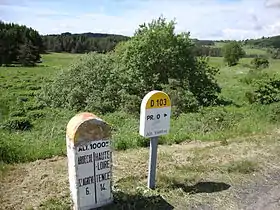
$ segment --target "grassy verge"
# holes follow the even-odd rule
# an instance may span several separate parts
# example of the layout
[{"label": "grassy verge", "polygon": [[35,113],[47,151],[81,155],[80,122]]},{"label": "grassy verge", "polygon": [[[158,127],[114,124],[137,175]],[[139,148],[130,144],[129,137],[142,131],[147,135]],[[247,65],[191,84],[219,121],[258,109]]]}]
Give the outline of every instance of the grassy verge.
[{"label": "grassy verge", "polygon": [[[65,131],[67,123],[76,113],[72,111],[63,109],[52,109],[43,106],[35,100],[36,92],[40,89],[43,82],[51,79],[62,66],[70,65],[72,61],[78,55],[66,54],[49,54],[43,56],[43,64],[35,68],[24,68],[20,67],[0,68],[0,89],[1,93],[0,102],[0,136],[1,140],[0,145],[0,162],[8,163],[25,162],[48,158],[58,155],[65,155],[66,151],[65,146]],[[186,141],[197,140],[207,140],[226,141],[226,139],[238,136],[246,136],[258,133],[266,133],[278,126],[280,117],[277,111],[279,104],[273,104],[268,106],[250,105],[245,96],[246,91],[251,90],[251,86],[242,80],[248,76],[249,68],[245,65],[250,63],[250,59],[242,59],[238,66],[231,68],[225,67],[222,62],[222,58],[210,58],[211,65],[217,66],[221,67],[221,72],[217,79],[222,87],[222,91],[221,96],[229,100],[233,101],[233,105],[222,107],[203,108],[199,113],[185,113],[176,119],[172,118],[170,135],[160,137],[160,144],[177,144]],[[114,129],[113,137],[114,141],[114,147],[118,150],[122,150],[133,148],[146,147],[150,140],[142,138],[138,133],[139,125],[139,119],[126,113],[118,112],[100,117],[112,125]],[[280,61],[272,59],[270,68],[264,71],[271,73],[277,72],[277,70],[280,65]]]},{"label": "grassy verge", "polygon": [[[156,184],[156,190],[150,190],[146,187],[147,179],[147,168],[149,152],[148,148],[130,149],[121,152],[115,151],[113,160],[114,204],[103,209],[195,209],[199,208],[220,209],[242,209],[242,201],[249,201],[241,197],[243,188],[257,181],[261,184],[264,178],[267,185],[270,179],[266,172],[279,168],[279,135],[276,131],[270,135],[257,135],[245,138],[228,139],[226,144],[222,142],[209,142],[193,141],[187,144],[174,145],[170,146],[160,145],[158,149],[158,158]],[[30,163],[17,164],[13,168],[6,172],[6,176],[2,177],[1,184],[3,195],[2,207],[8,209],[71,209],[71,203],[67,171],[67,160],[63,156],[45,160],[40,160]]]}]

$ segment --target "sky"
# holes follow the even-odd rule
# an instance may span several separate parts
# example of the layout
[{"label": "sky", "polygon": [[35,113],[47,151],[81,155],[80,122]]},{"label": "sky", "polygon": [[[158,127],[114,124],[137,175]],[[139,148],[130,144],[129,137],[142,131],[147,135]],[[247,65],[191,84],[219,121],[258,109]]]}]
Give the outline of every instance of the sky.
[{"label": "sky", "polygon": [[280,0],[0,0],[0,20],[7,22],[11,22],[26,25],[35,29],[41,34],[56,34],[65,32],[78,33],[90,32],[97,33],[107,33],[120,34],[128,36],[132,36],[140,24],[147,23],[161,16],[165,17],[168,21],[172,20],[176,20],[176,33],[185,32],[189,32],[192,38],[217,40],[226,39],[235,39],[239,40],[243,39],[265,37],[269,36],[280,35]]}]

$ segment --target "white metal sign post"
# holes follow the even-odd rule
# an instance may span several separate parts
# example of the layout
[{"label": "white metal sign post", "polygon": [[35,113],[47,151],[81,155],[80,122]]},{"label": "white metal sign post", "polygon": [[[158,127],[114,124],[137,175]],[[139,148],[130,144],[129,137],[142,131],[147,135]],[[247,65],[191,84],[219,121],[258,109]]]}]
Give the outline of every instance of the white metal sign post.
[{"label": "white metal sign post", "polygon": [[111,133],[110,126],[93,114],[88,112],[84,113],[78,114],[71,119],[67,125],[66,138],[67,146],[68,168],[70,188],[72,198],[75,210],[87,210],[100,207],[108,204],[113,201],[111,181],[112,173],[112,162],[111,139]]},{"label": "white metal sign post", "polygon": [[150,137],[150,154],[149,163],[148,186],[149,188],[154,189],[155,187],[156,167],[157,155],[158,137],[169,133],[170,124],[171,106],[171,101],[169,97],[165,92],[155,90],[148,93],[143,99],[141,104],[140,117],[140,127],[139,134],[145,137]]}]

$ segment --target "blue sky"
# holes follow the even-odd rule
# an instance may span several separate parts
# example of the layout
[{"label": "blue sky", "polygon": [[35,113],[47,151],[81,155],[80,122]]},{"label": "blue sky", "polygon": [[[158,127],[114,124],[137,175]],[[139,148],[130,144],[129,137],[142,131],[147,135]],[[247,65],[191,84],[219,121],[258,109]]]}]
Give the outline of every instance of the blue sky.
[{"label": "blue sky", "polygon": [[192,37],[202,39],[242,39],[276,35],[280,35],[280,0],[0,0],[0,19],[6,22],[14,22],[32,27],[39,31],[42,34],[47,34],[67,32],[77,33],[86,32],[97,32],[121,34],[131,36],[141,23],[148,22],[162,15],[169,20],[175,19],[177,23],[175,32],[190,31]]}]

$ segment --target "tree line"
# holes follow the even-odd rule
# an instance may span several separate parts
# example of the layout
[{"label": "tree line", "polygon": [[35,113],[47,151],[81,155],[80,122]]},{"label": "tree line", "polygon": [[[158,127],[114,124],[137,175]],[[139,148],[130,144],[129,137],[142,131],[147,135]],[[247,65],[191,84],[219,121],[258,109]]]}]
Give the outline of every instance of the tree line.
[{"label": "tree line", "polygon": [[[72,34],[68,32],[57,35],[53,34],[41,36],[37,31],[29,27],[12,23],[5,23],[0,20],[0,65],[20,64],[24,66],[34,66],[41,58],[40,54],[48,52],[89,53],[90,52],[105,53],[114,49],[118,43],[127,41],[132,38],[125,36],[112,34],[92,33]],[[223,53],[221,48],[215,47],[215,42],[210,40],[206,40],[190,39],[195,44],[194,53],[196,56],[200,56],[223,57]],[[270,47],[270,51],[268,53],[273,58],[279,58],[280,54],[279,52],[280,44],[280,36],[273,37],[253,40],[245,40],[237,43],[244,45],[249,45],[257,47]],[[243,57],[258,57],[261,55],[257,55],[248,54]],[[219,41],[223,43],[227,41]]]},{"label": "tree line", "polygon": [[74,34],[68,32],[58,35],[48,35],[42,36],[44,46],[46,51],[55,52],[81,53],[85,53],[93,51],[100,53],[105,53],[110,51],[114,49],[117,44],[122,41],[128,41],[129,37],[118,35],[92,33]]}]

